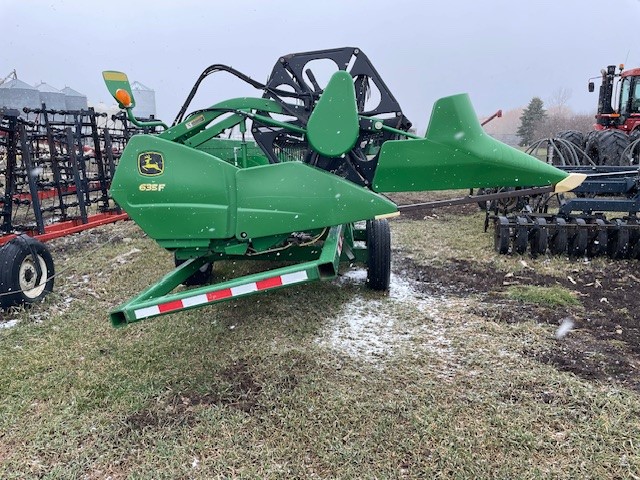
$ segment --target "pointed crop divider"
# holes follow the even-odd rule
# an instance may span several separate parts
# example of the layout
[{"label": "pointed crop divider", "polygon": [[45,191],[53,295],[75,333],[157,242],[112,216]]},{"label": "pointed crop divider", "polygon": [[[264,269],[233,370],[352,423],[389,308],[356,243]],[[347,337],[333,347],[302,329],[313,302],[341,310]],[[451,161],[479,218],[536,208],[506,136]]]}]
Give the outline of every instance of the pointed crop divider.
[{"label": "pointed crop divider", "polygon": [[467,94],[461,94],[440,99],[435,103],[425,139],[394,140],[385,142],[381,148],[380,157],[372,188],[378,192],[425,191],[484,187],[530,187],[554,185],[568,177],[567,173],[494,139],[484,132],[478,120]]}]

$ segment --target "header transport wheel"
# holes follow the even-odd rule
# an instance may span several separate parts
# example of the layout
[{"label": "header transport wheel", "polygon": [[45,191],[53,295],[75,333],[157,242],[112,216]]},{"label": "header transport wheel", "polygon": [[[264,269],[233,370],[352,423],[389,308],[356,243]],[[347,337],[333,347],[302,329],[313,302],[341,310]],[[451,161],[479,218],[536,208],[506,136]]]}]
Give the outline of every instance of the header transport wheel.
[{"label": "header transport wheel", "polygon": [[27,236],[20,236],[4,245],[0,250],[0,306],[5,309],[15,305],[30,304],[40,301],[53,290],[54,278],[54,266],[52,257],[46,246],[40,242]]},{"label": "header transport wheel", "polygon": [[366,226],[368,261],[367,283],[370,288],[377,291],[388,291],[390,283],[391,261],[391,238],[389,225],[387,220],[382,219],[380,220],[371,220],[367,221]]}]

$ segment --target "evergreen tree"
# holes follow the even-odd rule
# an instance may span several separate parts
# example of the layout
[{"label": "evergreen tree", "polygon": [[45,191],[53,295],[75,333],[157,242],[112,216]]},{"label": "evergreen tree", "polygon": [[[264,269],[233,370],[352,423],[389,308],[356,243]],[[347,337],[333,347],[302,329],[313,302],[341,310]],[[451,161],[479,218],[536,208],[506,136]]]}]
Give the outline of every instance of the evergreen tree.
[{"label": "evergreen tree", "polygon": [[543,107],[543,102],[539,97],[534,97],[529,104],[520,117],[521,124],[516,133],[520,138],[519,146],[528,146],[535,138],[536,128],[546,119],[546,112]]}]

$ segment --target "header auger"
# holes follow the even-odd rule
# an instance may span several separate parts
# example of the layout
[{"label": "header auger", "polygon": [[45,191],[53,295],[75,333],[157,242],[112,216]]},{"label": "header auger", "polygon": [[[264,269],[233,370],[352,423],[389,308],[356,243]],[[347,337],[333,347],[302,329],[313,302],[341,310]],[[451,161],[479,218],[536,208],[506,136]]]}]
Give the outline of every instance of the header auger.
[{"label": "header auger", "polygon": [[[425,138],[409,132],[411,124],[384,82],[363,52],[354,47],[285,55],[278,60],[264,85],[228,66],[214,64],[201,74],[171,127],[159,122],[137,124],[165,128],[160,134],[133,136],[123,153],[110,190],[115,200],[150,237],[175,254],[177,268],[156,284],[110,313],[113,324],[117,326],[149,317],[294,284],[336,277],[340,261],[361,262],[368,266],[368,286],[381,291],[389,288],[390,258],[390,233],[385,218],[399,214],[398,207],[381,193],[500,186],[550,186],[567,190],[579,184],[583,177],[568,174],[489,137],[482,130],[466,94],[437,100]],[[200,84],[209,74],[225,71],[257,88],[261,96],[234,98],[185,114]],[[299,263],[221,283],[209,283],[212,262],[230,259],[291,260]],[[135,103],[126,75],[111,71],[102,74],[111,93],[134,123],[133,107]],[[326,85],[321,85],[310,67],[315,60],[331,60],[336,68]],[[172,293],[181,283],[201,286]],[[380,100],[371,106],[367,100],[373,91]],[[241,139],[230,138],[230,128],[240,132]]]}]

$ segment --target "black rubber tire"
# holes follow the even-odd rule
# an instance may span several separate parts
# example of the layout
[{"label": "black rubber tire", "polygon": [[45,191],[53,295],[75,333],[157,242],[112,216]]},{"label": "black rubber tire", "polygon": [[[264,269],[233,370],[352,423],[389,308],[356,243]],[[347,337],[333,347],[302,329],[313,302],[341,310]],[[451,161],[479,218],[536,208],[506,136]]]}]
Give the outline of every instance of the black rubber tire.
[{"label": "black rubber tire", "polygon": [[640,164],[640,140],[640,128],[638,128],[629,134],[629,143],[631,144],[637,142],[630,151],[632,159],[631,161],[634,166]]},{"label": "black rubber tire", "polygon": [[367,249],[368,253],[367,268],[367,284],[369,288],[378,291],[388,291],[390,283],[391,263],[391,237],[389,225],[387,220],[382,219],[380,220],[370,220],[366,222]]},{"label": "black rubber tire", "polygon": [[[575,130],[568,130],[557,133],[556,138],[559,139],[564,140],[571,143],[577,147],[582,149],[585,141],[585,137],[583,133]],[[562,142],[558,142],[558,149],[560,150],[560,154],[564,157],[565,161],[564,165],[576,165],[580,164],[579,158],[579,154],[577,150],[570,151],[570,146],[563,145]],[[558,156],[554,156],[553,161],[553,165],[563,165],[562,159]]]},{"label": "black rubber tire", "polygon": [[513,250],[516,253],[521,255],[525,253],[527,248],[528,240],[528,230],[529,230],[527,225],[528,221],[526,217],[518,216],[516,219],[515,233],[514,237]]},{"label": "black rubber tire", "polygon": [[607,255],[613,259],[620,259],[625,258],[629,249],[629,230],[626,226],[626,223],[621,219],[614,219],[609,223],[612,225],[609,229]]},{"label": "black rubber tire", "polygon": [[630,164],[630,158],[622,159],[622,154],[629,144],[629,139],[628,135],[619,130],[611,129],[596,132],[589,135],[586,148],[587,153],[597,165],[606,165],[617,166]]},{"label": "black rubber tire", "polygon": [[494,248],[497,253],[502,254],[507,254],[509,250],[510,238],[510,230],[509,221],[507,217],[503,216],[498,216],[494,223]]},{"label": "black rubber tire", "polygon": [[535,226],[533,228],[529,236],[530,249],[532,257],[536,257],[539,255],[544,255],[548,247],[548,232],[546,218],[539,217],[534,219]]},{"label": "black rubber tire", "polygon": [[[213,270],[213,262],[207,262],[197,271],[190,277],[182,283],[185,286],[198,286],[208,284],[210,281]],[[176,267],[184,263],[186,260],[177,259],[174,253],[174,263]]]},{"label": "black rubber tire", "polygon": [[574,144],[578,147],[582,148],[585,141],[585,135],[581,132],[574,130],[563,131],[558,133],[555,137],[569,141]]},{"label": "black rubber tire", "polygon": [[560,255],[566,253],[568,241],[568,234],[566,226],[566,221],[562,218],[556,217],[554,220],[553,234],[549,243],[549,249],[552,254],[556,255]]},{"label": "black rubber tire", "polygon": [[596,218],[591,221],[587,252],[587,256],[592,257],[603,255],[607,252],[608,238],[606,223],[604,219]]},{"label": "black rubber tire", "polygon": [[569,230],[567,250],[570,257],[580,257],[585,256],[588,244],[588,231],[586,227],[586,221],[581,218],[572,218],[569,223],[577,226]]},{"label": "black rubber tire", "polygon": [[[55,270],[52,257],[47,247],[42,243],[32,238],[25,236],[21,236],[5,244],[0,250],[0,300],[0,306],[4,309],[17,305],[29,305],[40,301],[53,290]],[[40,279],[37,278],[37,269],[35,261],[39,264],[41,271]]]}]

